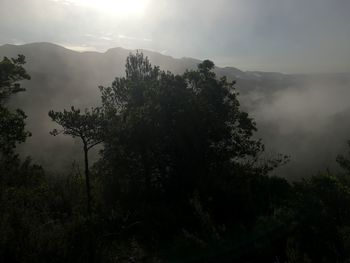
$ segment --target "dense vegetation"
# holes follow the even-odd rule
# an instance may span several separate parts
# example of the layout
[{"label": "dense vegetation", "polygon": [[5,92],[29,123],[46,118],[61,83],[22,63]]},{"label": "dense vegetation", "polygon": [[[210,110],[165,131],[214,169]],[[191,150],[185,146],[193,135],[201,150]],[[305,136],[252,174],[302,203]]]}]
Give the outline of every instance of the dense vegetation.
[{"label": "dense vegetation", "polygon": [[[10,109],[7,102],[13,94],[24,91],[18,81],[30,78],[23,67],[25,61],[23,56],[11,60],[6,58],[0,64],[0,262],[272,262],[350,262],[350,160],[345,156],[339,156],[338,161],[344,173],[335,174],[329,171],[308,177],[301,181],[293,183],[271,175],[275,168],[287,161],[287,157],[282,155],[269,157],[265,154],[263,142],[255,138],[256,125],[246,112],[241,110],[234,85],[225,78],[218,79],[212,70],[215,64],[207,60],[198,65],[198,69],[178,75],[162,71],[148,62],[141,52],[127,57],[125,77],[115,79],[111,87],[100,87],[102,103],[100,107],[82,111],[73,107],[62,112],[49,111],[49,117],[60,126],[50,133],[67,135],[81,139],[85,163],[83,176],[75,163],[70,174],[53,175],[47,173],[28,158],[22,161],[14,149],[31,134],[25,129],[25,115],[23,111]],[[101,144],[100,159],[92,166],[89,162],[89,149]]]}]

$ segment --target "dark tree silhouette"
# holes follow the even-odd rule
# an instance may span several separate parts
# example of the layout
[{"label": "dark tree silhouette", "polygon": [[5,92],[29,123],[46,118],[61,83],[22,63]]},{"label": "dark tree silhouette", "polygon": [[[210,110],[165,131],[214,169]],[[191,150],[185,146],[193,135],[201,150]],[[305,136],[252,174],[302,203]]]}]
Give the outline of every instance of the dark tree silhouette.
[{"label": "dark tree silhouette", "polygon": [[[106,203],[116,204],[123,200],[122,204],[126,210],[133,208],[135,218],[129,217],[131,222],[142,221],[145,231],[166,235],[187,228],[200,232],[199,227],[213,229],[212,234],[205,233],[204,236],[217,236],[215,227],[206,225],[210,222],[217,222],[231,224],[236,221],[243,222],[253,214],[257,214],[266,207],[248,203],[251,195],[252,183],[259,176],[266,175],[268,163],[264,163],[264,169],[259,164],[258,160],[264,149],[262,142],[252,136],[256,130],[255,122],[240,107],[234,85],[225,78],[218,79],[213,71],[214,63],[208,60],[198,65],[198,69],[178,75],[162,71],[156,66],[152,66],[146,57],[141,52],[127,57],[125,77],[116,78],[111,87],[101,87],[103,108],[106,115],[106,120],[103,157],[101,164],[103,177],[106,181],[106,192],[110,191]],[[211,218],[200,225],[190,214],[197,212],[204,217],[208,210]],[[174,222],[164,218],[173,218]]]},{"label": "dark tree silhouette", "polygon": [[18,55],[18,58],[14,59],[14,58],[10,59],[6,57],[0,62],[0,104],[4,103],[5,100],[12,94],[26,90],[20,85],[19,81],[25,80],[29,80],[30,78],[23,66],[26,62],[25,61],[25,56],[21,55]]},{"label": "dark tree silhouette", "polygon": [[18,83],[23,80],[29,80],[30,77],[22,66],[25,64],[25,58],[23,55],[19,55],[17,59],[8,59],[6,56],[0,63],[0,155],[7,155],[11,154],[17,143],[24,142],[27,137],[30,136],[30,132],[25,131],[25,123],[26,115],[22,110],[18,109],[15,111],[11,111],[6,107],[6,103],[10,96],[14,94],[26,90]]},{"label": "dark tree silhouette", "polygon": [[78,109],[71,107],[70,111],[65,110],[62,112],[49,111],[49,115],[53,121],[62,126],[61,130],[54,129],[51,133],[54,137],[59,134],[69,135],[74,138],[76,137],[80,138],[83,144],[85,171],[87,202],[88,213],[91,217],[91,190],[90,179],[89,164],[88,153],[90,149],[102,142],[101,135],[102,124],[103,120],[102,115],[100,108],[91,108],[91,110],[86,109],[83,113]]}]

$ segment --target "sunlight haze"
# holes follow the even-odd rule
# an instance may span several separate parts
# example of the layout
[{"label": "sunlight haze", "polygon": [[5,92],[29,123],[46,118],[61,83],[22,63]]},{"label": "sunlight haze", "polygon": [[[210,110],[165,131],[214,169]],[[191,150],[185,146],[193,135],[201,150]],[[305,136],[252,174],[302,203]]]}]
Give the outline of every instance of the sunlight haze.
[{"label": "sunlight haze", "polygon": [[97,51],[104,52],[110,48],[121,47],[128,49],[146,49],[179,58],[184,57],[191,57],[199,59],[210,59],[220,66],[233,66],[246,70],[258,70],[290,73],[323,72],[348,72],[350,67],[350,26],[348,16],[350,9],[350,2],[342,0],[311,0],[307,1],[295,0],[219,0],[215,1],[203,0],[179,1],[131,0],[1,0],[0,5],[1,24],[0,31],[0,44],[20,44],[36,42],[51,42],[80,51]]}]

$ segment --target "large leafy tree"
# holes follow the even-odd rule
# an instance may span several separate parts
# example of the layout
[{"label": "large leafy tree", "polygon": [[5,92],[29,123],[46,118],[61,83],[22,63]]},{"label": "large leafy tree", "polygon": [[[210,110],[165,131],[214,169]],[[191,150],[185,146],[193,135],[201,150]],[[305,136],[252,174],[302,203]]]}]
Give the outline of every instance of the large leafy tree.
[{"label": "large leafy tree", "polygon": [[[152,66],[141,52],[127,57],[125,77],[116,78],[111,87],[101,87],[103,107],[107,121],[104,131],[104,148],[102,166],[102,173],[106,174],[107,185],[111,190],[107,200],[121,202],[136,218],[140,216],[151,220],[151,224],[158,220],[162,222],[165,232],[175,228],[167,226],[172,222],[181,227],[181,220],[190,221],[194,218],[189,216],[196,208],[191,200],[198,199],[200,203],[220,220],[228,222],[236,220],[249,210],[246,204],[251,199],[249,182],[252,178],[266,173],[270,166],[266,163],[262,166],[258,165],[258,160],[264,149],[262,141],[252,138],[257,126],[247,113],[241,110],[233,83],[224,78],[218,79],[213,71],[214,64],[207,60],[200,64],[196,71],[188,71],[181,75],[175,75],[169,72],[161,71],[157,66]],[[199,224],[193,222],[194,228]]]}]

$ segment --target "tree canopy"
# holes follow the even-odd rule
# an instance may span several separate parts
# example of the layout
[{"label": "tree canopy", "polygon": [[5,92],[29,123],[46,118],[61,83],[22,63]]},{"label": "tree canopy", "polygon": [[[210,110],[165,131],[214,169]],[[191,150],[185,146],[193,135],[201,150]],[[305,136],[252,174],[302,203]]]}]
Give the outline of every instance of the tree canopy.
[{"label": "tree canopy", "polygon": [[[116,78],[111,87],[100,87],[102,94],[102,108],[106,115],[106,125],[104,129],[104,142],[103,157],[99,164],[103,170],[104,178],[109,196],[105,203],[111,203],[112,207],[123,201],[124,208],[134,215],[133,221],[137,222],[146,217],[148,221],[143,221],[143,227],[149,231],[163,232],[152,227],[165,221],[163,234],[176,229],[198,227],[196,220],[186,218],[185,213],[195,213],[196,208],[191,200],[197,200],[204,211],[212,211],[215,216],[214,221],[225,223],[234,220],[242,221],[246,216],[247,203],[242,196],[251,195],[250,184],[261,176],[266,175],[267,171],[282,160],[275,159],[260,165],[259,160],[265,149],[260,139],[255,138],[256,124],[248,114],[241,110],[234,84],[225,78],[218,79],[213,71],[214,63],[208,60],[201,62],[197,70],[187,71],[180,76],[160,70],[158,66],[152,66],[141,52],[127,58],[125,77]],[[154,207],[162,207],[163,214],[156,214]],[[177,223],[172,223],[164,218],[172,217]],[[252,212],[260,209],[251,207]]]},{"label": "tree canopy", "polygon": [[[337,160],[344,172],[334,173],[329,170],[296,182],[273,176],[274,168],[287,160],[283,155],[268,159],[264,155],[264,144],[256,136],[257,127],[250,115],[241,109],[234,82],[216,76],[214,63],[206,59],[197,68],[177,76],[152,65],[141,52],[127,56],[125,77],[117,77],[110,87],[101,87],[102,106],[83,110],[72,107],[68,110],[49,112],[49,117],[60,127],[51,131],[52,135],[67,135],[81,140],[84,155],[85,179],[80,173],[80,164],[74,161],[71,169],[65,173],[46,172],[28,158],[24,160],[14,153],[18,143],[24,142],[29,133],[25,131],[25,112],[9,110],[6,104],[10,96],[24,89],[19,85],[21,80],[29,78],[23,67],[24,57],[5,59],[0,64],[1,93],[0,110],[0,262],[7,262],[209,262],[299,262],[350,262],[350,203],[349,156],[339,155]],[[89,164],[88,152],[101,142],[100,158],[94,165]]]}]

